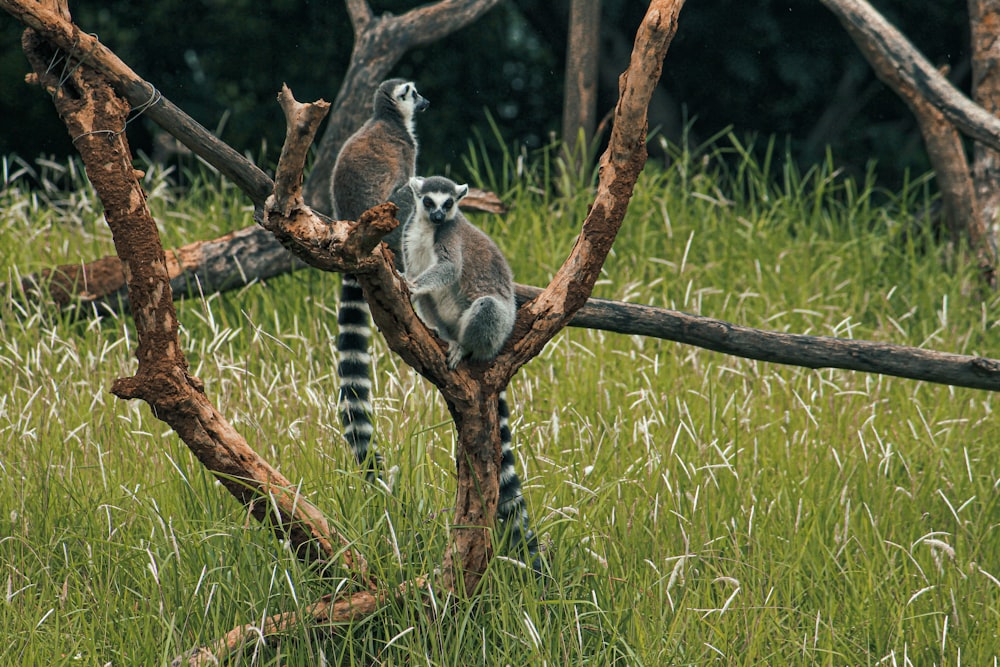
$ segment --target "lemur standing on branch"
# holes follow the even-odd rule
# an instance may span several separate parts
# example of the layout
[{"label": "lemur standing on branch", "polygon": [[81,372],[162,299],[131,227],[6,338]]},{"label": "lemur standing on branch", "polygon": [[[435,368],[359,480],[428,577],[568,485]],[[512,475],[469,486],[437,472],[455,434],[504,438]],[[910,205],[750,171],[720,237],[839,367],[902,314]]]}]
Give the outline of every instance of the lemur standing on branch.
[{"label": "lemur standing on branch", "polygon": [[[358,220],[364,211],[389,200],[400,206],[400,220],[412,209],[412,195],[407,182],[414,175],[418,146],[413,116],[430,105],[413,83],[402,79],[391,79],[380,84],[374,96],[373,114],[344,144],[335,163],[331,185],[334,218],[344,220]],[[371,361],[369,346],[371,334],[371,317],[362,289],[353,275],[343,274],[338,317],[339,333],[336,344],[340,359],[337,370],[340,381],[339,407],[344,436],[359,464],[363,466],[370,481],[379,477],[382,459],[372,446]],[[384,238],[397,256],[397,266],[400,261],[399,228]]]},{"label": "lemur standing on branch", "polygon": [[[458,203],[468,192],[468,185],[458,185],[446,177],[410,178],[415,208],[402,233],[402,251],[407,283],[417,315],[448,344],[448,364],[453,370],[466,356],[481,362],[494,359],[512,333],[516,314],[513,276],[507,260],[491,238],[468,221],[459,209]],[[503,391],[499,399],[501,447],[498,518],[509,533],[510,546],[515,549],[526,548],[533,566],[539,571],[537,540],[530,526],[520,481],[515,470],[506,397]]]}]

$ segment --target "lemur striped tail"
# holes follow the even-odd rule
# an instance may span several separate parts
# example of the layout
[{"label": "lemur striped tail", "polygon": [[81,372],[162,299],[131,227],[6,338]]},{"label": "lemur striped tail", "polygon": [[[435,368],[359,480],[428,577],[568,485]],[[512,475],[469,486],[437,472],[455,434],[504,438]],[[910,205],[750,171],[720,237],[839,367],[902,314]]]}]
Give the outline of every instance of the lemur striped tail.
[{"label": "lemur striped tail", "polygon": [[505,392],[500,392],[498,407],[500,425],[501,459],[499,482],[499,497],[497,515],[500,526],[506,537],[507,550],[513,557],[524,557],[537,573],[541,571],[541,563],[538,554],[537,538],[530,526],[529,516],[523,496],[521,482],[516,472],[509,419],[510,413]]},{"label": "lemur striped tail", "polygon": [[337,348],[339,356],[337,371],[340,383],[339,398],[339,413],[344,436],[356,459],[363,469],[369,481],[374,481],[380,474],[382,466],[381,456],[376,452],[372,444],[374,430],[372,420],[373,407],[371,401],[371,369],[372,361],[369,349],[371,333],[371,320],[369,308],[360,285],[353,275],[343,274],[338,316],[339,333],[337,339]]}]

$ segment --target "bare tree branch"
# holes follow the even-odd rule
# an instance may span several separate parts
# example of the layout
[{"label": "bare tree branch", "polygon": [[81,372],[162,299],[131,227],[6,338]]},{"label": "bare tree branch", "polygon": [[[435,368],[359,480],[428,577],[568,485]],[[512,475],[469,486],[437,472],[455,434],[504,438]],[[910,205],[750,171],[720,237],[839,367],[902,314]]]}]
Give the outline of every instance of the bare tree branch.
[{"label": "bare tree branch", "polygon": [[[980,134],[994,126],[1000,130],[1000,121],[966,98],[958,91],[912,47],[909,42],[864,0],[822,0],[835,13],[882,81],[888,85],[904,100],[916,117],[940,187],[946,215],[954,242],[958,243],[962,237],[967,238],[976,258],[984,283],[994,289],[997,285],[996,257],[976,194],[965,151],[953,122],[969,131],[969,123],[975,123]],[[959,122],[957,115],[960,110],[963,121]]]},{"label": "bare tree branch", "polygon": [[345,2],[354,31],[355,40],[358,41],[367,29],[374,17],[372,10],[367,0],[345,0]]},{"label": "bare tree branch", "polygon": [[57,13],[39,3],[14,0],[0,0],[0,7],[67,53],[103,73],[118,93],[125,97],[134,109],[145,114],[233,181],[259,208],[272,189],[270,178],[229,146],[222,142],[165,98],[153,86],[146,82],[94,37],[86,33]]},{"label": "bare tree branch", "polygon": [[942,112],[946,118],[968,136],[1000,150],[1000,119],[996,118],[973,102],[954,86],[911,45],[909,41],[865,0],[819,0],[834,13],[851,35],[863,35],[863,41],[867,46],[860,48],[867,53],[867,49],[874,49],[893,66],[898,76],[905,80],[925,98]]},{"label": "bare tree branch", "polygon": [[425,579],[419,579],[412,584],[404,582],[392,596],[384,592],[362,591],[346,596],[326,595],[298,612],[285,612],[268,617],[259,625],[245,625],[237,627],[212,644],[195,649],[172,660],[171,667],[186,667],[216,666],[237,655],[253,640],[259,638],[270,638],[284,634],[304,624],[310,626],[326,626],[349,623],[369,616],[386,604],[392,598],[401,599],[412,590],[420,590],[428,587]]},{"label": "bare tree branch", "polygon": [[573,249],[546,289],[520,310],[512,341],[497,360],[496,373],[508,380],[519,367],[538,354],[551,338],[570,321],[575,313],[587,300],[623,220],[636,181],[646,159],[647,106],[662,71],[662,62],[677,27],[677,20],[684,0],[669,2],[652,2],[637,33],[629,67],[619,80],[620,96],[616,108],[609,146],[600,159],[600,175],[596,197]]},{"label": "bare tree branch", "polygon": [[[708,317],[693,315],[672,310],[591,298],[576,314],[570,325],[624,334],[655,337],[744,358],[810,368],[834,368],[887,375],[942,384],[1000,392],[1000,360],[978,356],[955,354],[901,345],[861,340],[784,333],[751,328]],[[531,299],[540,292],[540,288],[517,285],[518,301]]]},{"label": "bare tree branch", "polygon": [[148,403],[156,416],[172,427],[194,454],[256,518],[273,526],[305,560],[332,560],[342,555],[346,565],[367,583],[365,560],[349,548],[349,543],[330,528],[324,516],[301,496],[295,486],[258,456],[207,399],[202,381],[191,375],[179,342],[177,320],[172,301],[164,251],[132,163],[132,157],[122,128],[130,111],[128,103],[115,94],[103,75],[85,64],[69,68],[73,73],[59,81],[49,66],[56,54],[48,42],[33,30],[25,31],[23,47],[41,83],[53,92],[53,100],[83,158],[88,176],[102,202],[124,271],[138,339],[136,375],[114,381],[112,393],[123,399],[140,398]]}]

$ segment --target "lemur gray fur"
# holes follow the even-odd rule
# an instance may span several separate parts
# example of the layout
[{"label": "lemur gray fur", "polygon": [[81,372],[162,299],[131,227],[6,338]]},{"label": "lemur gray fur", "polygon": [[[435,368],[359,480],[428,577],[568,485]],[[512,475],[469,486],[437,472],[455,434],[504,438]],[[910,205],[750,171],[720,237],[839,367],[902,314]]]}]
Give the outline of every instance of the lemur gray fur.
[{"label": "lemur gray fur", "polygon": [[[402,251],[406,278],[416,312],[448,345],[448,365],[454,369],[466,356],[481,362],[495,358],[511,334],[516,316],[513,275],[506,259],[491,238],[468,221],[459,209],[459,202],[468,192],[468,185],[459,185],[443,176],[424,178],[413,177],[409,181],[414,200],[414,212],[403,228]],[[536,571],[540,571],[536,538],[531,529],[520,482],[515,470],[509,423],[509,410],[504,392],[500,394],[498,407],[501,431],[501,461],[499,487],[498,519],[509,533],[511,547],[525,547]]]},{"label": "lemur gray fur", "polygon": [[[412,209],[412,194],[407,181],[414,175],[418,146],[413,116],[430,105],[412,82],[401,79],[391,79],[381,83],[375,94],[372,115],[343,145],[334,166],[331,189],[335,219],[357,220],[364,211],[386,201],[394,201],[400,208],[399,220],[405,220]],[[381,458],[372,446],[371,361],[369,346],[371,331],[370,313],[361,288],[354,276],[345,273],[342,280],[338,317],[339,333],[337,340],[340,415],[344,436],[357,460],[365,469],[369,480],[377,479],[381,467]],[[399,243],[400,234],[398,228],[385,239],[397,256],[397,266],[401,258]]]},{"label": "lemur gray fur", "polygon": [[510,267],[496,244],[483,232],[471,224],[459,210],[458,203],[468,192],[468,185],[458,185],[449,179],[435,176],[424,179],[413,176],[409,182],[414,195],[415,211],[403,230],[402,249],[407,279],[416,313],[449,344],[448,359],[449,367],[454,369],[466,355],[475,360],[489,360],[495,358],[513,330],[516,312],[513,277]]}]

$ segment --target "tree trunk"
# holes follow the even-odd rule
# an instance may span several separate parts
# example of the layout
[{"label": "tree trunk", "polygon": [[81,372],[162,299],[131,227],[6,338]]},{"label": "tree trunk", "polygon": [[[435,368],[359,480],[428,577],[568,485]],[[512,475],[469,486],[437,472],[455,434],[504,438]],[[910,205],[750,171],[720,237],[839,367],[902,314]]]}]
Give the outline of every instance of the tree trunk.
[{"label": "tree trunk", "polygon": [[571,0],[566,57],[562,122],[562,139],[568,165],[577,171],[584,166],[594,134],[596,123],[598,68],[600,49],[600,0]]},{"label": "tree trunk", "polygon": [[996,251],[982,217],[982,209],[977,199],[965,153],[956,126],[978,141],[1000,149],[997,142],[1000,120],[969,100],[952,86],[914,47],[865,0],[821,0],[838,18],[882,81],[891,87],[908,105],[918,120],[928,153],[937,176],[953,239],[958,247],[965,238],[975,256],[984,284],[994,290],[997,285]]},{"label": "tree trunk", "polygon": [[[970,21],[972,56],[972,89],[973,99],[994,117],[1000,116],[1000,0],[968,0]],[[995,256],[997,245],[997,218],[1000,207],[1000,152],[979,142],[974,143],[973,178],[983,232]]]}]

